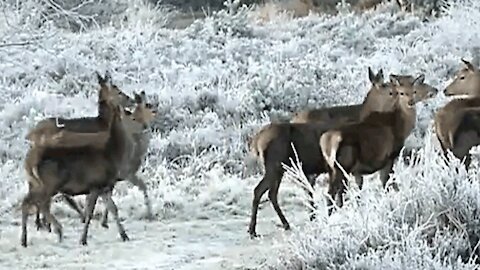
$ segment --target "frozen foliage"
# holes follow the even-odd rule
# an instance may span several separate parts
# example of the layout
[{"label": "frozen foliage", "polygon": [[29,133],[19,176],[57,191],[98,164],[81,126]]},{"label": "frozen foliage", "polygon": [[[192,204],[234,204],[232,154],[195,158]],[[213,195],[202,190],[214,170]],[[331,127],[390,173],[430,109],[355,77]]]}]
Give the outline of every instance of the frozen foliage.
[{"label": "frozen foliage", "polygon": [[[480,237],[480,201],[477,195],[480,190],[477,173],[467,175],[465,170],[458,170],[459,162],[446,163],[443,157],[427,142],[424,148],[417,153],[416,158],[409,166],[402,162],[397,163],[394,178],[401,184],[400,193],[390,192],[386,193],[379,189],[358,191],[355,187],[347,190],[347,203],[330,218],[325,218],[307,226],[301,231],[296,232],[291,238],[290,245],[279,258],[279,263],[273,269],[325,269],[331,267],[338,269],[442,269],[476,269],[470,262],[474,263],[479,253]],[[293,170],[290,176],[294,176],[298,182],[308,184],[307,180]]]},{"label": "frozen foliage", "polygon": [[[285,16],[261,25],[254,24],[249,7],[238,7],[234,13],[224,9],[182,30],[171,30],[163,27],[171,14],[167,9],[135,1],[99,1],[109,12],[98,18],[87,10],[90,1],[84,1],[85,17],[77,15],[75,5],[52,11],[47,5],[53,1],[5,1],[2,6],[5,16],[0,19],[0,148],[2,184],[0,191],[0,241],[2,262],[17,263],[18,226],[10,226],[19,220],[18,203],[27,190],[21,163],[28,147],[24,139],[27,130],[44,117],[59,115],[66,117],[96,115],[96,86],[94,71],[110,70],[115,83],[128,94],[143,89],[159,110],[147,159],[139,175],[145,178],[151,194],[154,213],[161,223],[154,223],[154,235],[145,234],[142,219],[144,214],[142,193],[127,183],[118,184],[114,194],[122,216],[127,217],[126,226],[147,255],[154,243],[170,243],[155,253],[174,257],[166,267],[170,269],[213,255],[218,250],[243,247],[240,252],[252,252],[245,264],[258,264],[271,257],[265,248],[275,246],[280,231],[270,222],[262,224],[270,217],[262,208],[259,214],[259,232],[271,231],[266,240],[248,242],[246,231],[253,189],[260,176],[240,177],[246,152],[245,139],[255,130],[271,120],[287,120],[293,111],[329,105],[358,103],[364,98],[367,88],[367,66],[384,69],[384,73],[425,74],[427,83],[441,89],[459,66],[461,56],[470,59],[478,52],[480,4],[474,0],[453,5],[442,17],[427,22],[415,16],[397,12],[387,4],[376,11],[355,14],[344,11],[334,16],[313,15],[293,20]],[[287,248],[290,255],[278,262],[284,266],[338,267],[419,268],[422,263],[432,267],[467,267],[457,256],[467,260],[477,240],[478,184],[444,166],[429,147],[427,161],[422,153],[416,166],[399,164],[394,176],[403,184],[400,192],[383,195],[375,184],[366,187],[358,200],[351,196],[345,208],[332,217],[296,230]],[[299,195],[303,192],[284,180],[280,194],[280,201],[287,217],[293,216],[292,225],[302,226],[307,215]],[[419,121],[414,135],[408,141],[407,149],[422,147],[430,141],[428,131],[433,110],[446,101],[441,95],[426,105],[418,105]],[[39,232],[33,239],[32,252],[15,267],[43,267],[42,246],[54,240]],[[79,221],[74,213],[62,203],[55,203],[52,208],[66,228],[78,228]],[[82,252],[70,237],[63,246],[52,248],[48,258],[58,258],[65,250],[71,250],[68,259],[77,262]],[[177,247],[163,227],[170,224],[185,234]],[[317,191],[319,211],[325,210],[320,185]],[[101,230],[92,234],[92,239],[107,234]],[[107,246],[122,245],[110,239]],[[210,247],[194,245],[192,239]],[[213,233],[210,227],[221,223]],[[76,236],[77,230],[65,233]]]}]

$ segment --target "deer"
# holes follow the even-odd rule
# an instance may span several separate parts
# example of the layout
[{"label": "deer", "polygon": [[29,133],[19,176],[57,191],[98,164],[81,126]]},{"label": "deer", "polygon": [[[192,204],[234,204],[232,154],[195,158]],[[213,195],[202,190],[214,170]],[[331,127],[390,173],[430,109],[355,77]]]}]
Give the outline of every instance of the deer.
[{"label": "deer", "polygon": [[444,94],[448,97],[458,97],[458,99],[453,99],[443,107],[436,112],[434,119],[434,128],[442,150],[446,158],[449,150],[457,158],[464,161],[464,167],[468,170],[471,160],[470,149],[480,143],[480,70],[470,62],[462,58],[461,60],[465,66],[462,69],[458,70],[453,81],[444,89]]},{"label": "deer", "polygon": [[[95,117],[86,117],[70,119],[51,117],[38,122],[27,134],[26,139],[31,143],[33,147],[43,148],[52,146],[61,145],[65,147],[77,147],[90,145],[96,148],[102,148],[105,144],[108,138],[108,131],[107,124],[109,115],[102,111],[105,107],[98,105],[98,115]],[[105,92],[108,87],[110,92],[123,106],[131,106],[133,100],[125,94],[115,85],[111,84],[111,74],[107,71],[104,77],[96,73],[100,88],[99,95]],[[38,178],[37,170],[35,166],[39,159],[32,154],[41,154],[41,151],[31,151],[25,160],[26,164],[24,164],[27,169],[27,173],[30,178]],[[102,99],[99,96],[99,101]]]},{"label": "deer", "polygon": [[[40,121],[28,132],[26,139],[31,142],[31,147],[36,149],[32,151],[28,151],[24,163],[25,170],[29,178],[33,180],[38,179],[37,165],[43,149],[60,145],[64,147],[71,147],[90,146],[100,149],[104,146],[108,137],[108,120],[110,116],[105,106],[99,103],[98,108],[98,115],[94,117],[86,117],[69,119],[52,117]],[[99,97],[99,102],[103,99],[102,95],[106,96],[108,94],[124,107],[130,106],[135,102],[129,96],[124,93],[112,82],[110,73],[106,71],[104,78],[96,71],[97,80],[100,86]],[[65,197],[68,204],[72,206],[84,221],[84,216],[74,201],[69,197]],[[36,220],[37,230],[43,227],[40,217],[39,211],[37,211]]]},{"label": "deer", "polygon": [[[95,117],[86,117],[70,119],[51,117],[40,121],[31,129],[30,129],[25,138],[34,145],[47,147],[50,146],[54,146],[61,143],[68,148],[69,144],[75,147],[78,146],[78,140],[72,139],[64,134],[60,136],[59,132],[73,132],[73,134],[67,133],[67,135],[76,136],[75,131],[78,131],[82,133],[88,132],[93,133],[106,130],[106,125],[107,119],[103,118],[100,105],[98,108],[98,115]],[[103,78],[97,71],[96,74],[100,88],[104,88],[109,87],[112,93],[123,107],[129,107],[135,105],[135,101],[118,88],[118,86],[112,83],[111,75],[109,71],[106,71]],[[88,145],[99,146],[97,147],[102,148],[106,140],[104,136],[92,137],[93,141],[82,141],[83,145]],[[64,141],[59,142],[57,138],[63,138]],[[105,132],[102,135],[109,133]]]},{"label": "deer", "polygon": [[[269,191],[268,195],[273,207],[281,221],[284,229],[289,230],[290,226],[278,204],[278,191],[284,172],[281,163],[288,163],[290,158],[295,158],[291,144],[294,144],[299,159],[302,163],[302,171],[308,176],[323,174],[329,172],[318,143],[320,137],[323,133],[339,124],[332,121],[327,122],[289,123],[271,123],[263,127],[250,139],[249,148],[249,153],[255,157],[263,166],[264,170],[263,177],[254,189],[253,194],[252,209],[250,222],[248,230],[251,238],[257,237],[256,226],[258,208],[261,198],[265,192]],[[381,71],[374,76],[369,67],[369,77],[373,87],[386,93],[384,105],[380,110],[387,108],[392,109],[395,102],[390,90],[390,84],[383,83],[383,76]],[[307,190],[311,207],[310,220],[315,220],[313,197],[313,194]],[[309,176],[309,183],[313,188],[315,183],[315,178]]]},{"label": "deer", "polygon": [[[112,190],[127,166],[127,161],[130,156],[133,142],[126,132],[122,121],[124,117],[123,110],[116,100],[110,87],[104,87],[100,89],[99,99],[99,107],[103,117],[108,120],[107,126],[108,134],[104,149],[92,145],[73,147],[48,147],[41,149],[37,166],[38,178],[28,178],[29,188],[27,195],[23,199],[21,206],[22,210],[21,245],[27,248],[27,223],[30,210],[33,206],[40,210],[49,223],[53,224],[59,243],[63,237],[62,226],[50,211],[51,198],[58,193],[66,194],[71,196],[80,195],[87,195],[87,203],[85,211],[86,219],[80,241],[81,245],[86,245],[89,226],[98,196],[102,197],[115,218],[120,236],[123,241],[129,240],[118,214],[118,209],[112,198]],[[38,151],[40,148],[32,147],[29,151]],[[93,137],[95,133],[89,135]]]},{"label": "deer", "polygon": [[[392,171],[394,162],[399,155],[405,141],[415,126],[416,120],[416,112],[415,105],[419,100],[413,88],[422,81],[422,74],[411,83],[402,82],[393,76],[390,76],[391,86],[390,91],[395,100],[393,111],[381,112],[373,112],[362,121],[333,128],[322,134],[318,142],[329,171],[328,194],[331,199],[327,199],[328,214],[331,215],[333,202],[338,195],[339,199],[338,207],[343,207],[343,195],[345,188],[343,181],[343,172],[358,175],[371,174],[380,170],[380,178],[384,188],[387,189],[387,182]],[[396,185],[391,186],[397,190]],[[358,183],[360,187],[364,183]]]},{"label": "deer", "polygon": [[[125,110],[125,112],[127,117],[123,120],[126,127],[126,131],[131,134],[134,144],[134,149],[133,153],[128,160],[129,165],[129,169],[126,174],[122,179],[126,179],[141,190],[144,195],[145,204],[147,208],[147,219],[152,220],[153,218],[150,201],[145,182],[136,174],[142,164],[148,149],[151,136],[149,129],[151,121],[154,119],[156,112],[150,103],[146,103],[146,95],[143,90],[140,94],[134,93],[134,99],[137,104],[132,114]],[[83,222],[84,222],[85,218],[77,203],[69,196],[65,194],[62,194],[68,205],[78,212]],[[105,208],[101,224],[103,228],[108,228],[108,208]]]},{"label": "deer", "polygon": [[[304,123],[314,121],[334,121],[343,123],[356,122],[363,119],[373,111],[377,110],[381,111],[384,106],[389,104],[385,104],[389,94],[384,91],[380,84],[383,80],[383,72],[381,69],[378,74],[374,74],[369,67],[369,79],[373,86],[369,91],[362,104],[342,105],[309,110],[295,113],[290,122],[293,123]],[[423,100],[431,98],[437,95],[438,89],[424,82],[424,77],[420,78],[415,86],[415,89],[418,99]],[[391,74],[389,75],[398,79],[401,83],[405,84],[412,81],[417,78],[410,75],[405,75]]]}]

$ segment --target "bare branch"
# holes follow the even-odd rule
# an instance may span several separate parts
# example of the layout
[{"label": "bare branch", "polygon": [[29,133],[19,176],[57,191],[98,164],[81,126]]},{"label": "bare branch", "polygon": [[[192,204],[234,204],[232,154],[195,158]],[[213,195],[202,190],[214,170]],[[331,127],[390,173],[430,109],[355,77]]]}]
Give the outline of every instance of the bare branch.
[{"label": "bare branch", "polygon": [[0,44],[0,48],[9,47],[19,46],[23,46],[32,45],[33,43],[34,42],[27,41],[26,42],[22,42],[6,43]]}]

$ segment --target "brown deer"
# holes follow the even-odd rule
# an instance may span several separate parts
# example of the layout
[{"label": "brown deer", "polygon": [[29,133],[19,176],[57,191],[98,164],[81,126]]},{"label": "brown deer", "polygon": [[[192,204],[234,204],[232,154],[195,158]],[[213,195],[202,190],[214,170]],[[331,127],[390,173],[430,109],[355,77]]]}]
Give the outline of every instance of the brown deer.
[{"label": "brown deer", "polygon": [[[28,176],[33,179],[38,178],[36,165],[38,162],[38,157],[42,152],[39,150],[51,146],[75,147],[86,146],[92,146],[98,148],[103,148],[108,138],[108,120],[110,116],[108,113],[102,111],[105,106],[98,105],[98,115],[95,117],[87,117],[70,119],[58,118],[49,118],[41,121],[34,126],[27,134],[26,139],[32,143],[32,147],[39,148],[35,151],[29,151],[27,158],[25,160],[25,166]],[[100,85],[99,97],[99,101],[105,98],[101,95],[111,94],[120,104],[126,106],[132,103],[132,99],[125,94],[116,86],[111,83],[111,76],[107,70],[104,79],[96,72],[98,81]]]},{"label": "brown deer", "polygon": [[[360,122],[341,126],[330,130],[321,135],[319,142],[322,153],[329,168],[329,184],[328,193],[334,201],[339,195],[339,207],[343,206],[343,195],[345,187],[343,180],[344,176],[342,169],[347,173],[358,175],[370,174],[379,171],[382,183],[385,188],[395,160],[398,156],[404,144],[405,140],[415,126],[416,116],[415,103],[419,101],[414,92],[415,85],[419,84],[423,79],[422,75],[411,83],[402,82],[393,76],[390,77],[392,86],[390,90],[396,101],[394,110],[389,112],[373,112]],[[332,212],[332,201],[327,198],[328,214]]]},{"label": "brown deer", "polygon": [[[70,119],[50,117],[39,122],[28,132],[26,139],[34,145],[47,147],[51,145],[56,147],[60,142],[63,146],[68,147],[71,145],[74,147],[85,145],[90,145],[102,148],[106,140],[105,136],[92,137],[92,141],[87,141],[86,138],[82,137],[83,140],[77,140],[76,136],[70,139],[70,135],[74,136],[78,135],[77,131],[81,133],[95,133],[100,131],[104,131],[102,135],[107,134],[106,129],[107,117],[100,111],[102,107],[98,106],[98,115],[95,117],[86,117]],[[106,71],[104,78],[100,74],[96,73],[97,79],[101,89],[109,88],[110,93],[114,96],[118,103],[124,107],[129,107],[135,105],[134,100],[120,90],[116,85],[112,84],[110,72]],[[61,132],[66,134],[59,135],[60,131]],[[60,137],[63,141],[58,141]],[[103,93],[100,90],[99,95]]]},{"label": "brown deer", "polygon": [[[128,237],[120,221],[117,208],[111,197],[111,193],[115,184],[128,166],[128,159],[132,153],[130,152],[133,148],[131,139],[128,135],[122,122],[124,116],[123,111],[116,101],[116,97],[110,88],[106,87],[101,89],[99,105],[103,118],[108,119],[107,126],[108,134],[106,143],[103,149],[94,146],[64,147],[46,147],[40,150],[39,161],[37,164],[38,178],[29,178],[29,190],[22,203],[22,224],[21,245],[27,247],[27,231],[26,226],[30,207],[35,206],[40,210],[49,223],[53,224],[55,230],[61,242],[62,238],[62,227],[55,217],[50,212],[51,197],[60,192],[71,196],[87,194],[86,219],[81,239],[81,244],[86,245],[89,224],[93,215],[93,211],[98,197],[102,196],[105,201],[110,212],[114,215],[121,238],[126,241]],[[39,150],[33,146],[28,152]]]},{"label": "brown deer", "polygon": [[[29,183],[35,184],[38,180],[37,164],[45,148],[58,146],[67,147],[91,146],[99,149],[103,148],[108,138],[108,120],[111,116],[106,106],[99,103],[98,108],[98,115],[95,117],[87,117],[70,119],[58,118],[49,118],[41,121],[34,126],[28,133],[26,137],[32,144],[32,151],[28,151],[24,164],[27,175],[30,179]],[[98,101],[104,100],[110,97],[115,99],[115,102],[119,103],[126,107],[132,105],[132,99],[125,94],[115,85],[111,83],[111,76],[107,70],[104,77],[96,73],[100,88]],[[67,203],[73,207],[80,215],[84,221],[84,216],[76,204],[70,197],[66,197]],[[40,221],[40,213],[37,211],[36,221],[37,229],[44,226]]]},{"label": "brown deer", "polygon": [[446,96],[464,97],[466,98],[454,99],[448,103],[435,114],[435,130],[442,149],[445,155],[450,150],[456,158],[462,159],[465,158],[464,164],[467,170],[472,160],[469,152],[472,147],[480,144],[480,73],[479,69],[469,62],[462,58],[462,61],[465,67],[459,70],[456,75],[454,80],[448,85],[444,91]]},{"label": "brown deer", "polygon": [[[369,67],[369,79],[372,85],[362,104],[346,105],[327,107],[305,111],[302,111],[295,114],[290,123],[304,123],[314,121],[320,121],[324,122],[329,121],[335,121],[338,123],[356,122],[362,119],[373,111],[383,111],[391,105],[384,102],[389,100],[388,93],[383,90],[381,83],[383,83],[383,73],[381,69],[376,76]],[[424,78],[422,76],[415,86],[416,93],[419,100],[423,100],[434,97],[438,91],[437,89],[423,82]],[[402,75],[390,74],[404,84],[411,83],[416,78],[410,75]]]},{"label": "brown deer", "polygon": [[[302,169],[306,176],[312,176],[328,172],[319,144],[320,136],[325,132],[338,124],[331,121],[324,123],[319,122],[301,123],[271,123],[263,127],[253,137],[250,141],[249,150],[263,164],[264,170],[264,175],[262,179],[255,188],[253,197],[251,219],[248,232],[249,231],[251,238],[256,236],[256,227],[257,213],[260,200],[263,194],[268,190],[268,195],[274,209],[282,222],[284,229],[288,230],[290,226],[279,206],[277,198],[279,188],[284,172],[281,163],[289,164],[289,158],[295,158],[291,143],[295,146],[299,159],[302,163]],[[390,103],[390,111],[394,106],[396,100],[390,93],[390,84],[386,84],[381,81],[381,71],[375,78],[371,77],[374,85],[379,91],[383,91],[390,100],[386,100],[385,104]],[[310,204],[313,208],[313,200],[311,192],[307,192],[310,199]],[[313,188],[315,182],[313,177],[309,177],[309,181]],[[315,217],[313,211],[309,214],[312,221]],[[371,76],[374,73],[369,72]]]},{"label": "brown deer", "polygon": [[[121,180],[127,180],[140,189],[144,195],[145,204],[147,208],[147,219],[151,220],[153,217],[149,198],[145,182],[140,178],[136,174],[143,162],[146,154],[148,150],[151,134],[149,131],[149,125],[154,118],[156,112],[150,103],[146,103],[146,95],[144,91],[139,94],[134,94],[137,105],[134,111],[123,120],[126,130],[132,136],[134,145],[133,155],[131,155],[128,161],[129,165],[129,169],[126,174]],[[76,202],[68,195],[62,196],[65,198],[68,205],[78,212],[84,223],[84,216]],[[103,218],[101,224],[103,227],[108,228],[108,207],[104,211]]]}]

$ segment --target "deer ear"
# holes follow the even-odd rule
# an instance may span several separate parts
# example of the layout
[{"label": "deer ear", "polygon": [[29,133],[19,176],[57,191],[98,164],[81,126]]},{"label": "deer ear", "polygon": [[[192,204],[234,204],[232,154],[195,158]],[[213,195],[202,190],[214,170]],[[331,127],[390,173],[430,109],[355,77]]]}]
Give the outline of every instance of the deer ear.
[{"label": "deer ear", "polygon": [[135,92],[134,95],[134,99],[137,104],[138,104],[142,103],[142,99],[141,95],[140,95]]},{"label": "deer ear", "polygon": [[146,95],[145,91],[142,90],[140,94],[140,98],[141,97],[143,101],[146,101]]},{"label": "deer ear", "polygon": [[104,79],[106,83],[112,84],[111,83],[111,76],[110,71],[107,70],[105,73]]},{"label": "deer ear", "polygon": [[99,84],[101,84],[101,85],[105,83],[105,79],[100,75],[98,71],[94,72],[96,73],[96,76]]},{"label": "deer ear", "polygon": [[397,76],[392,74],[389,77],[391,83],[395,86],[399,86],[400,84],[400,82]]},{"label": "deer ear", "polygon": [[383,82],[384,78],[383,69],[380,69],[377,74],[376,77],[377,82]]},{"label": "deer ear", "polygon": [[424,83],[425,76],[426,75],[422,74],[420,75],[416,78],[415,79],[413,83],[413,85],[418,85]]},{"label": "deer ear", "polygon": [[468,70],[473,71],[475,70],[475,67],[468,61],[463,58],[461,58],[461,61],[467,66]]},{"label": "deer ear", "polygon": [[371,68],[372,67],[368,67],[368,76],[371,83],[374,83],[376,78],[376,77]]}]

